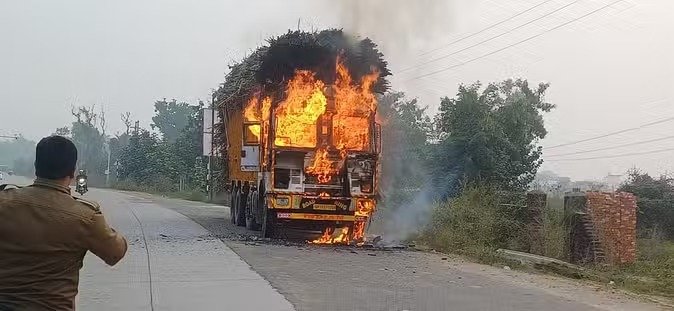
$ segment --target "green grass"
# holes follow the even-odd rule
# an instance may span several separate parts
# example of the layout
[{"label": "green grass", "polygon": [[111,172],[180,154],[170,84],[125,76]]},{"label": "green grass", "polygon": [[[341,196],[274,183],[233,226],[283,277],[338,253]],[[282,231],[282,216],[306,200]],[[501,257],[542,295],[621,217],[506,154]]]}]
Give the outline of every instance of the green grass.
[{"label": "green grass", "polygon": [[121,181],[113,184],[112,188],[120,190],[142,192],[159,195],[171,198],[195,201],[208,202],[208,197],[203,191],[195,190],[175,191],[167,190],[172,188],[164,184],[156,186],[140,184],[130,181]]},{"label": "green grass", "polygon": [[613,281],[620,286],[635,292],[654,295],[659,295],[674,298],[674,242],[648,239],[643,239],[638,241],[638,257],[636,263],[620,267],[597,267],[596,270],[604,277]]},{"label": "green grass", "polygon": [[207,196],[204,192],[198,191],[183,191],[181,192],[171,192],[163,194],[159,194],[172,198],[194,201],[208,202],[208,198]]}]

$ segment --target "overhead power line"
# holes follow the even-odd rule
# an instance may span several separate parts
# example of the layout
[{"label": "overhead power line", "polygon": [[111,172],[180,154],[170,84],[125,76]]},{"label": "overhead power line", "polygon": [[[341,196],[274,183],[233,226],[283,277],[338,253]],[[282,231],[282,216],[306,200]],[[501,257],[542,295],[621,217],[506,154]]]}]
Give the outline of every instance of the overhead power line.
[{"label": "overhead power line", "polygon": [[592,11],[583,15],[579,17],[566,22],[540,33],[504,47],[482,55],[463,62],[461,63],[424,74],[406,80],[404,81],[408,81],[422,78],[440,73],[449,70],[471,63],[478,60],[495,54],[539,37],[543,35],[563,27],[577,21],[599,12],[623,0],[617,0]]},{"label": "overhead power line", "polygon": [[673,121],[674,117],[671,117],[657,121],[651,122],[635,127],[621,130],[613,132],[580,140],[565,143],[548,147],[544,147],[544,149],[552,149],[576,144],[595,140],[616,135],[639,130],[643,128],[663,123]]},{"label": "overhead power line", "polygon": [[559,157],[564,156],[581,154],[616,149],[631,146],[646,144],[670,139],[674,139],[674,135],[653,139],[624,144],[609,147],[599,148],[589,150],[585,150],[560,154],[556,154],[545,156],[545,158],[554,157]]},{"label": "overhead power line", "polygon": [[661,153],[670,151],[674,151],[674,148],[668,148],[666,149],[662,149],[644,152],[640,152],[623,154],[604,156],[590,157],[582,158],[560,159],[546,160],[549,162],[574,161],[581,161],[588,160],[605,159],[616,158],[633,156],[653,154],[657,153]]},{"label": "overhead power line", "polygon": [[430,64],[447,58],[483,44],[503,36],[543,19],[568,7],[583,0],[577,0],[560,7],[541,16],[529,21],[509,30],[476,43],[448,54],[438,57],[416,65],[408,67],[397,72],[401,73]]},{"label": "overhead power line", "polygon": [[478,31],[472,33],[466,36],[460,38],[454,41],[448,43],[440,47],[435,48],[419,55],[420,56],[424,56],[430,54],[434,52],[462,41],[473,37],[488,30],[500,25],[530,11],[547,3],[554,0],[547,0],[528,8],[499,22],[490,25]]}]

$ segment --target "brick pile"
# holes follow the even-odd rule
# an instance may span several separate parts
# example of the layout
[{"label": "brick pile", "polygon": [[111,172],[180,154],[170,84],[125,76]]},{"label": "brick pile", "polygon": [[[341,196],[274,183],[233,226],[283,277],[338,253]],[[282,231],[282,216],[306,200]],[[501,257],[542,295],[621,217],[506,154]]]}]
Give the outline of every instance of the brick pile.
[{"label": "brick pile", "polygon": [[636,198],[633,194],[624,192],[611,193],[597,192],[586,192],[587,201],[586,208],[591,217],[608,261],[613,264],[620,264],[633,263],[636,259],[636,232],[637,210]]}]

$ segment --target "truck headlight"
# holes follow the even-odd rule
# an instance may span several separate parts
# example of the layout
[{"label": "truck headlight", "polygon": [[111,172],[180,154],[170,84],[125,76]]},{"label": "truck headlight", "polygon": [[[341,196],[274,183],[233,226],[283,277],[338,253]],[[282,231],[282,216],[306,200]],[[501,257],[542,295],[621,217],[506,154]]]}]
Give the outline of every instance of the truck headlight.
[{"label": "truck headlight", "polygon": [[276,207],[285,207],[289,206],[290,202],[290,198],[288,197],[276,197],[274,201]]}]

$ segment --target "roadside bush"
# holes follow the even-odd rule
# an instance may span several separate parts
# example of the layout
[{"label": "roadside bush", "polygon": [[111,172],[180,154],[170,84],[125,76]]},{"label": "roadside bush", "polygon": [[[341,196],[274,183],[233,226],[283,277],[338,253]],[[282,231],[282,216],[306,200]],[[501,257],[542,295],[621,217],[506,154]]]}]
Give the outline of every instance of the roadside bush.
[{"label": "roadside bush", "polygon": [[113,184],[113,188],[121,190],[154,193],[170,193],[176,191],[177,187],[169,178],[160,176],[155,178],[150,178],[146,181],[140,182],[128,179],[118,181]]},{"label": "roadside bush", "polygon": [[473,256],[484,261],[492,261],[493,251],[499,248],[520,249],[526,248],[527,242],[523,215],[525,215],[523,205],[510,202],[504,202],[506,196],[488,187],[478,186],[476,187],[467,187],[460,196],[450,201],[436,205],[432,215],[432,220],[422,235],[422,240],[435,249]]},{"label": "roadside bush", "polygon": [[169,197],[194,201],[207,201],[207,195],[201,189],[190,189],[182,191],[175,191],[175,186],[167,179],[161,179],[154,183],[139,183],[128,180],[124,180],[118,181],[112,185],[112,187],[119,190],[152,193],[162,195]]},{"label": "roadside bush", "polygon": [[203,191],[197,190],[185,190],[187,191],[175,192],[167,193],[165,194],[169,197],[193,201],[207,201],[207,195]]},{"label": "roadside bush", "polygon": [[568,224],[569,220],[564,210],[562,197],[548,197],[548,203],[542,214],[543,244],[543,252],[541,255],[562,260],[568,261],[569,257],[569,242],[570,230]]}]

